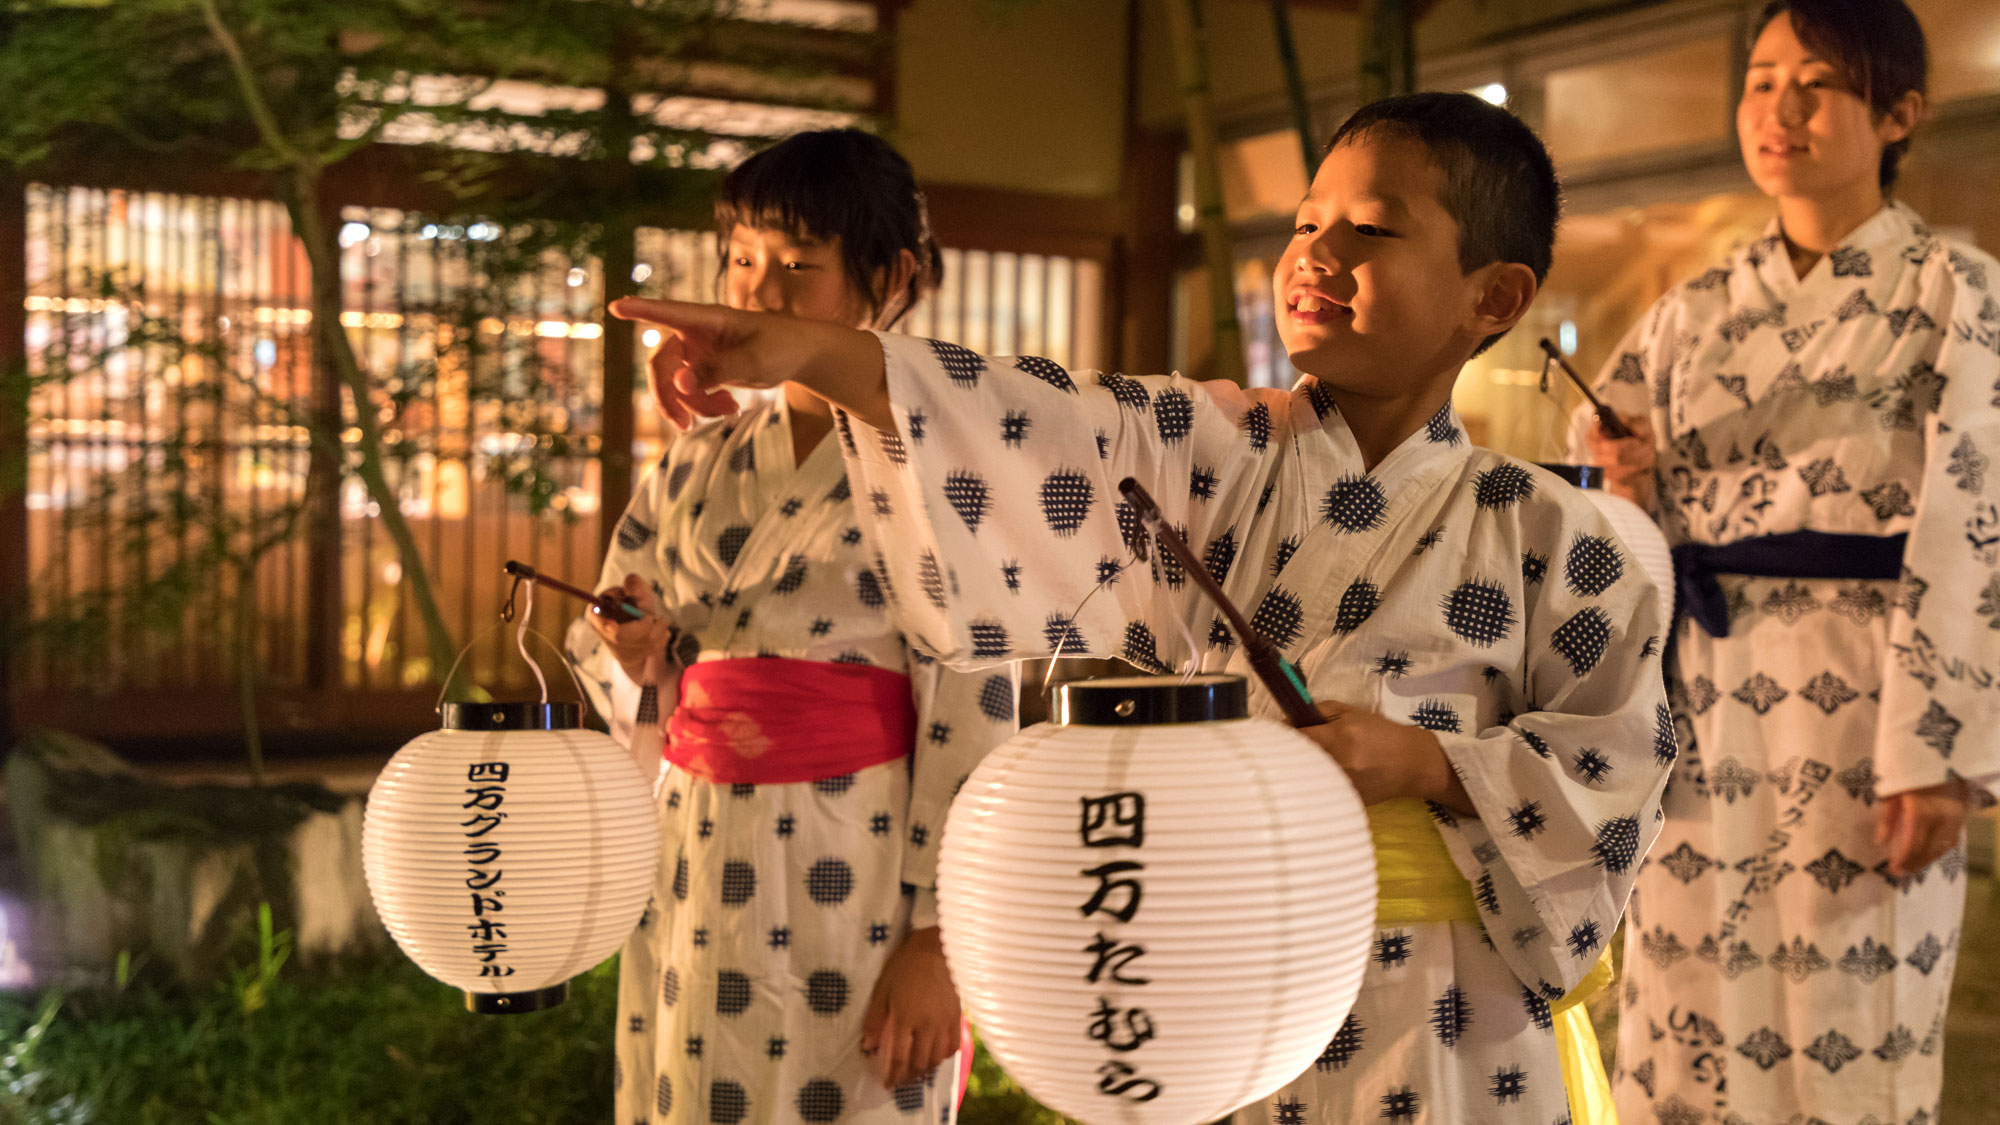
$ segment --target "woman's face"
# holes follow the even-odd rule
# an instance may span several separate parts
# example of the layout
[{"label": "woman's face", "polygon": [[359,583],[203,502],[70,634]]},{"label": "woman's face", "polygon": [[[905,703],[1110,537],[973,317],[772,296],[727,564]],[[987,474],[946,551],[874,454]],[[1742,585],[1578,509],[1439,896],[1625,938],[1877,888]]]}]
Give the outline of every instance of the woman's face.
[{"label": "woman's face", "polygon": [[1752,49],[1736,120],[1742,156],[1753,180],[1768,196],[1828,198],[1877,185],[1882,149],[1907,135],[1909,127],[1900,114],[1875,115],[1863,95],[1833,62],[1818,57],[1798,39],[1790,13],[1781,13],[1763,29]]},{"label": "woman's face", "polygon": [[797,236],[780,230],[737,224],[729,234],[728,256],[723,278],[724,302],[732,308],[783,313],[800,318],[851,326],[865,326],[873,318],[869,301],[853,287],[844,268],[838,235],[826,242]]}]

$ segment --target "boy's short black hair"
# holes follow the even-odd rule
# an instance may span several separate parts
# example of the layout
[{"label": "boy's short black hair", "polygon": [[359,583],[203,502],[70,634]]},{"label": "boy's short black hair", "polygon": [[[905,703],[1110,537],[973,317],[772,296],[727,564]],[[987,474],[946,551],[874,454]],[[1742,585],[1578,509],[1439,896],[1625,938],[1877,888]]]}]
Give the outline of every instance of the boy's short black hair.
[{"label": "boy's short black hair", "polygon": [[[1876,0],[1870,3],[1855,3],[1851,0],[1773,0],[1764,7],[1750,30],[1751,45],[1778,16],[1788,14],[1800,43],[1839,69],[1855,94],[1868,103],[1877,118],[1884,116],[1909,92],[1927,93],[1927,41],[1916,15],[1900,0]],[[1910,136],[1884,147],[1878,171],[1878,184],[1885,193],[1894,185],[1901,158],[1910,146]]]},{"label": "boy's short black hair", "polygon": [[932,234],[925,201],[907,159],[879,137],[854,129],[800,132],[747,159],[724,178],[713,210],[721,244],[719,270],[727,271],[730,232],[738,224],[824,241],[839,237],[845,274],[857,292],[867,295],[877,313],[900,295],[877,291],[877,272],[893,267],[901,250],[909,250],[918,264],[893,322],[943,279],[943,258]]},{"label": "boy's short black hair", "polygon": [[[1327,147],[1327,152],[1374,134],[1404,137],[1424,145],[1444,179],[1439,202],[1459,226],[1459,261],[1466,274],[1498,260],[1529,265],[1539,286],[1550,268],[1561,204],[1560,184],[1545,146],[1528,126],[1508,111],[1466,93],[1424,92],[1380,100],[1359,108],[1338,127]],[[1486,350],[1505,333],[1497,333],[1482,341],[1474,355]]]}]

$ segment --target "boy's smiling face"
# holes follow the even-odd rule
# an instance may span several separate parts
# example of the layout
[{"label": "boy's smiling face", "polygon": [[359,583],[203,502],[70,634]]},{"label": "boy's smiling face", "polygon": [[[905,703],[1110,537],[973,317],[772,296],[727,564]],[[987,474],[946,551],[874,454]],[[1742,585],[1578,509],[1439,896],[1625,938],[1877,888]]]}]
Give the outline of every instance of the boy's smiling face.
[{"label": "boy's smiling face", "polygon": [[1294,365],[1342,391],[1371,399],[1433,394],[1438,373],[1454,374],[1485,334],[1476,334],[1489,268],[1464,273],[1459,262],[1459,226],[1441,203],[1443,175],[1421,142],[1378,130],[1344,141],[1323,160],[1298,211],[1294,234],[1279,260],[1273,282],[1279,334]]}]

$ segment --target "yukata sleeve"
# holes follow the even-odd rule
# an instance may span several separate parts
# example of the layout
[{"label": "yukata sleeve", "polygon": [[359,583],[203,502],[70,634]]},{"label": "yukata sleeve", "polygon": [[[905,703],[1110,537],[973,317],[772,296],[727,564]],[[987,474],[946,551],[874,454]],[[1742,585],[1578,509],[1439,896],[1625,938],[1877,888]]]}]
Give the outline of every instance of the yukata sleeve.
[{"label": "yukata sleeve", "polygon": [[1172,559],[1133,563],[1129,546],[1139,523],[1117,488],[1127,475],[1139,479],[1195,551],[1228,581],[1290,433],[1290,398],[1276,392],[1249,392],[1228,383],[1070,372],[1045,358],[989,358],[944,342],[881,334],[896,433],[881,432],[843,415],[840,430],[862,528],[874,544],[902,630],[919,647],[958,665],[1043,656],[1118,656],[1148,670],[1163,671],[1192,656],[1186,637],[1210,616]]},{"label": "yukata sleeve", "polygon": [[1661,653],[1663,636],[1655,587],[1593,508],[1565,505],[1567,510],[1533,509],[1522,521],[1522,543],[1548,561],[1544,577],[1522,585],[1525,646],[1519,681],[1527,710],[1481,732],[1436,734],[1479,815],[1475,820],[1432,809],[1456,861],[1472,885],[1484,928],[1533,1001],[1551,1001],[1570,989],[1591,969],[1617,926],[1639,866],[1658,832],[1660,798],[1677,748],[1665,694]]},{"label": "yukata sleeve", "polygon": [[910,925],[913,930],[937,925],[936,874],[939,851],[950,805],[968,776],[989,751],[1017,731],[1018,665],[1008,664],[972,672],[957,672],[916,651],[911,659],[914,702],[918,720],[914,747],[907,837],[903,846],[900,879],[914,894]]},{"label": "yukata sleeve", "polygon": [[1949,297],[1937,300],[1931,314],[1942,328],[1935,359],[1912,370],[1913,385],[1938,406],[1925,421],[1925,459],[1906,547],[1900,593],[1888,616],[1888,667],[1884,669],[1875,750],[1878,793],[1887,795],[1964,778],[1990,791],[2000,776],[2000,306],[1989,288],[2000,284],[2000,262],[1969,247],[1950,251]]},{"label": "yukata sleeve", "polygon": [[[628,675],[588,621],[581,616],[572,622],[565,636],[565,652],[584,687],[592,706],[606,722],[612,737],[644,762],[658,761],[661,748],[661,705],[659,689],[638,685]],[[659,553],[659,527],[666,481],[664,463],[645,474],[619,521],[594,590],[622,584],[627,574],[638,574],[651,585],[657,604],[667,604]]]}]

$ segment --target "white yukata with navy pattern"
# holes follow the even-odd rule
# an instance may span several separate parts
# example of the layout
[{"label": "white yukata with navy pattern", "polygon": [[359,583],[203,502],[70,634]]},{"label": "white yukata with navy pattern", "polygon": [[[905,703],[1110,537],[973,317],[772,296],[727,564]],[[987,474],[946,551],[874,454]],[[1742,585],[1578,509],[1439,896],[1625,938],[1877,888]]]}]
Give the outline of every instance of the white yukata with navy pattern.
[{"label": "white yukata with navy pattern", "polygon": [[[1016,730],[1017,677],[1011,666],[959,674],[911,651],[897,632],[856,520],[838,444],[829,437],[795,468],[789,411],[777,394],[682,434],[643,480],[618,526],[599,588],[642,574],[679,629],[680,662],[770,657],[871,665],[910,675],[918,721],[913,756],[841,776],[794,784],[729,785],[666,767],[657,789],[664,852],[653,901],[621,954],[615,1125],[746,1125],[765,1122],[948,1123],[955,1118],[955,1057],[928,1079],[890,1092],[869,1076],[859,1049],[863,1017],[881,967],[912,927],[936,925],[934,875],[940,833],[951,797],[981,756]],[[576,622],[568,644],[616,738],[657,760],[662,705],[628,679],[585,622]]]},{"label": "white yukata with navy pattern", "polygon": [[[1942,1031],[1963,916],[1966,861],[1962,846],[1907,881],[1894,878],[1874,837],[1878,797],[1958,777],[1989,784],[2000,765],[2000,369],[2000,265],[1977,249],[1936,238],[1907,206],[1890,203],[1798,278],[1776,227],[1714,268],[1671,290],[1628,335],[1600,381],[1601,395],[1622,414],[1649,414],[1660,447],[1656,473],[1662,524],[1670,541],[1716,545],[1798,530],[1908,538],[1902,581],[1720,577],[1733,623],[1721,639],[1682,619],[1677,628],[1676,711],[1685,724],[1661,837],[1640,875],[1627,930],[1622,1023],[1614,1084],[1624,1120],[1665,1125],[1928,1125],[1936,1120],[1942,1080]],[[1750,893],[1747,866],[1767,862],[1770,884]],[[1769,855],[1774,828],[1790,839]]]},{"label": "white yukata with navy pattern", "polygon": [[[882,336],[897,435],[842,419],[863,530],[883,553],[898,618],[911,641],[953,663],[1079,653],[1118,657],[1157,673],[1186,664],[1249,673],[1230,630],[1168,555],[1133,564],[1125,543],[1137,520],[1115,488],[1128,474],[1141,480],[1228,592],[1302,670],[1315,697],[1368,707],[1435,732],[1481,814],[1473,819],[1434,809],[1445,843],[1478,898],[1481,923],[1437,922],[1380,929],[1357,1007],[1314,1064],[1275,1096],[1239,1111],[1237,1121],[1557,1124],[1569,1118],[1548,1007],[1593,967],[1617,925],[1637,862],[1657,831],[1658,795],[1676,748],[1664,700],[1656,591],[1585,496],[1541,470],[1471,446],[1448,407],[1371,470],[1320,383],[1306,376],[1291,393],[1169,378],[1070,373],[1046,358],[987,358],[942,342]],[[1252,689],[1258,713],[1280,717],[1262,689]]]}]

